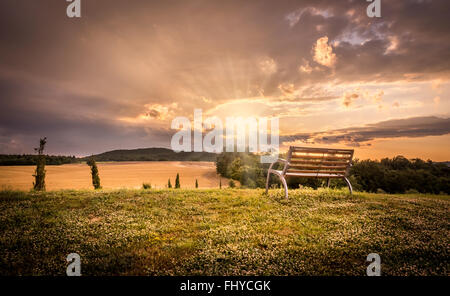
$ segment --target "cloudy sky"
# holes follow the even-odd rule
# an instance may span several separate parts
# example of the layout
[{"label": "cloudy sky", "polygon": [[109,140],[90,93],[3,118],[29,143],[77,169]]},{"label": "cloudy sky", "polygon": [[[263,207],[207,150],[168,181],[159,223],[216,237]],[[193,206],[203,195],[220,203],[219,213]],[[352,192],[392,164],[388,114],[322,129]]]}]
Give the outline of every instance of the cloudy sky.
[{"label": "cloudy sky", "polygon": [[450,2],[446,0],[381,1],[381,18],[370,18],[365,14],[368,3],[364,0],[342,1],[213,1],[209,0],[157,1],[81,0],[82,18],[66,17],[67,2],[63,0],[1,0],[0,8],[0,153],[31,153],[41,137],[48,137],[47,154],[88,155],[119,148],[168,147],[175,130],[170,129],[172,118],[179,116],[193,117],[194,109],[202,108],[204,116],[279,116],[282,147],[295,144],[319,147],[354,147],[358,158],[373,158],[398,155],[437,160],[450,160],[450,17]]}]

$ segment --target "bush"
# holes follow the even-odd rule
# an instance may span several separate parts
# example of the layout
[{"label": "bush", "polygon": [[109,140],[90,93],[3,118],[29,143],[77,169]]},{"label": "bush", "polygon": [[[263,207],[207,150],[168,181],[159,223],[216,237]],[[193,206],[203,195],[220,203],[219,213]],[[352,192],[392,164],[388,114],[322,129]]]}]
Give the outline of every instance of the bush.
[{"label": "bush", "polygon": [[410,189],[405,192],[407,194],[420,194],[418,193],[420,192],[415,189]]},{"label": "bush", "polygon": [[150,183],[143,183],[143,187],[142,185],[143,189],[151,189],[152,188]]},{"label": "bush", "polygon": [[229,181],[229,186],[230,188],[234,188],[235,186],[235,182],[232,180]]}]

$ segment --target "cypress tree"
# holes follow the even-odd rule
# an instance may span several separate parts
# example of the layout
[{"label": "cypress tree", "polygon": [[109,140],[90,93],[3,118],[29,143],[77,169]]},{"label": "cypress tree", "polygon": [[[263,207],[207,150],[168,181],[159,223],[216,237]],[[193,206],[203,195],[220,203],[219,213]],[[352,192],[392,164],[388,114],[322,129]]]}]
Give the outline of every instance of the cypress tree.
[{"label": "cypress tree", "polygon": [[100,179],[97,166],[94,158],[92,157],[88,160],[87,164],[91,167],[92,183],[94,187],[94,189],[101,189],[100,180]]},{"label": "cypress tree", "polygon": [[176,177],[175,184],[175,188],[180,188],[180,180],[178,172]]},{"label": "cypress tree", "polygon": [[169,177],[168,182],[168,188],[172,188],[172,185]]},{"label": "cypress tree", "polygon": [[46,175],[45,167],[46,161],[45,156],[43,153],[45,147],[46,141],[46,137],[42,138],[44,139],[40,139],[40,144],[39,148],[35,148],[35,151],[38,152],[37,164],[36,166],[35,173],[33,176],[35,179],[34,183],[33,181],[33,186],[34,190],[41,191],[45,191],[46,188],[45,183],[45,173]]},{"label": "cypress tree", "polygon": [[198,188],[198,180],[196,178],[195,187],[196,188]]}]

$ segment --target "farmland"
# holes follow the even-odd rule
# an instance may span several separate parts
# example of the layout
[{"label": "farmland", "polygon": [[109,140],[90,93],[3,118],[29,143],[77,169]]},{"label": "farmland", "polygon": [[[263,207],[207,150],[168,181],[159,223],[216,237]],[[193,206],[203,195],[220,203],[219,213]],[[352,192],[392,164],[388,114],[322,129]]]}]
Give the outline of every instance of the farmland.
[{"label": "farmland", "polygon": [[[102,187],[106,189],[131,188],[141,188],[143,183],[148,183],[157,188],[164,188],[167,184],[169,177],[173,185],[177,173],[179,173],[182,188],[194,188],[196,179],[198,178],[199,188],[219,188],[219,177],[216,173],[214,162],[164,161],[144,161],[142,162],[99,162],[98,165]],[[58,166],[46,166],[46,184],[47,190],[76,189],[88,189],[92,188],[91,174],[89,167],[85,164],[66,164]],[[0,188],[16,190],[28,190],[32,188],[34,170],[36,166],[0,166]],[[227,185],[227,180],[222,177],[222,183]]]}]

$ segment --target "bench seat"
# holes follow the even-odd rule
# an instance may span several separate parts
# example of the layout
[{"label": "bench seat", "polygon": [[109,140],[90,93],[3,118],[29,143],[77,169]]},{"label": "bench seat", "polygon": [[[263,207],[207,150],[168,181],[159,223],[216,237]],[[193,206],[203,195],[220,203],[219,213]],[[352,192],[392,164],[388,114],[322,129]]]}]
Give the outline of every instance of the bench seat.
[{"label": "bench seat", "polygon": [[[284,175],[288,176],[305,177],[330,178],[341,178],[345,177],[345,176],[341,174],[337,174],[319,173],[292,173],[288,172]],[[272,170],[272,172],[278,175],[282,175],[282,171],[278,170]]]}]

